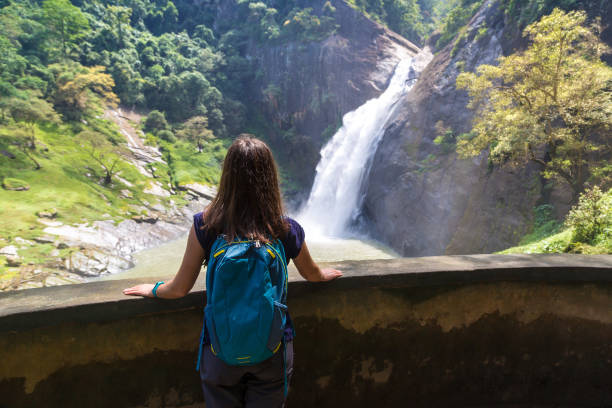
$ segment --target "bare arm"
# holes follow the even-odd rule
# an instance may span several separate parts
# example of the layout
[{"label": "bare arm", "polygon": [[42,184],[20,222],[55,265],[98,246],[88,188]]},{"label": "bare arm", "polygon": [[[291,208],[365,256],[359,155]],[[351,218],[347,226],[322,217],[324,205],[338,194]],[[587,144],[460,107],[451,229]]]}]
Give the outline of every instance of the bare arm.
[{"label": "bare arm", "polygon": [[[177,273],[173,279],[159,286],[156,291],[157,297],[169,299],[178,298],[187,295],[195,283],[200,271],[203,262],[205,258],[205,252],[199,243],[195,234],[193,225],[189,233],[189,235],[186,248],[181,265]],[[137,296],[154,297],[152,293],[153,284],[143,284],[124,289],[123,294],[128,295]]]},{"label": "bare arm", "polygon": [[298,256],[294,259],[294,263],[297,267],[298,271],[303,278],[309,281],[314,282],[329,281],[342,276],[342,272],[334,269],[321,269],[313,260],[309,252],[306,242],[304,242]]}]

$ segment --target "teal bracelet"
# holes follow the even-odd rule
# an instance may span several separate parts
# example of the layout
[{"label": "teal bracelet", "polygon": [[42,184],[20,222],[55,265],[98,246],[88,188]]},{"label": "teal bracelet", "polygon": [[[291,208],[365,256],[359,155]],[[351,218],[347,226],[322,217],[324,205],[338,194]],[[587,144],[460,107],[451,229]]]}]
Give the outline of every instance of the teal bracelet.
[{"label": "teal bracelet", "polygon": [[152,293],[155,298],[157,298],[157,291],[158,287],[165,283],[163,282],[165,281],[158,281],[155,285],[153,289],[152,288]]}]

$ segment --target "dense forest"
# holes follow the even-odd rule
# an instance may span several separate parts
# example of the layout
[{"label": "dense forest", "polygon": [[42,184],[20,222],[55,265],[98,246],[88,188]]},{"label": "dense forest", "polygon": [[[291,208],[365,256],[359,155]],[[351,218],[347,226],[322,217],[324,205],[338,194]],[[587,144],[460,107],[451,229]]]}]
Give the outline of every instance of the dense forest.
[{"label": "dense forest", "polygon": [[[154,206],[179,206],[185,203],[182,185],[194,182],[214,184],[218,181],[221,160],[231,139],[241,132],[256,133],[263,113],[247,99],[245,90],[264,75],[248,52],[262,46],[304,45],[325,40],[339,30],[333,1],[277,0],[256,1],[122,0],[110,1],[88,0],[0,0],[0,165],[2,218],[0,222],[0,247],[15,243],[16,238],[29,242],[41,236],[44,225],[36,221],[45,213],[69,225],[104,218],[118,220],[146,215]],[[347,0],[348,4],[369,18],[393,30],[419,46],[430,45],[436,51],[461,45],[466,35],[465,26],[484,2],[480,0]],[[59,248],[51,242],[41,242],[15,256],[6,253],[0,257],[0,287],[33,274],[38,265],[61,269],[57,260],[69,258],[72,248]],[[133,164],[119,125],[109,119],[119,106],[143,116],[143,121],[132,120],[131,125],[145,133],[145,143],[160,151],[163,159],[140,171]],[[559,6],[568,11],[579,6],[578,0],[499,1],[508,21],[519,31]],[[152,195],[150,190],[154,184],[168,190],[172,196]],[[279,129],[284,141],[291,143],[293,129]],[[292,176],[281,168],[283,183],[290,190]],[[280,91],[271,84],[265,91],[272,98]]]}]

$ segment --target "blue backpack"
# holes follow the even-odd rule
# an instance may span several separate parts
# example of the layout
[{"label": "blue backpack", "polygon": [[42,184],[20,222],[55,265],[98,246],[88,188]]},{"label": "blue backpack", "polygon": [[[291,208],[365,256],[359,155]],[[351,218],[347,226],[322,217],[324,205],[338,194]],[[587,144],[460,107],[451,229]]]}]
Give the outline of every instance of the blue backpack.
[{"label": "blue backpack", "polygon": [[287,319],[287,308],[286,303],[288,274],[284,248],[279,239],[272,243],[262,244],[258,241],[238,240],[227,242],[223,236],[219,236],[213,244],[207,270],[206,283],[207,304],[204,310],[204,326],[201,337],[196,370],[199,369],[204,341],[204,336],[208,335],[212,353],[229,365],[240,366],[253,365],[272,357],[282,346]]}]

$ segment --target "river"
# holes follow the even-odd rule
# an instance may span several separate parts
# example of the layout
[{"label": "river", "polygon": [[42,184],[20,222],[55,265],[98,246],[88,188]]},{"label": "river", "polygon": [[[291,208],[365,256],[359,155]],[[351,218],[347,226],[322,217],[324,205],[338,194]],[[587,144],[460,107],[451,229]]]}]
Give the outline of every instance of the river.
[{"label": "river", "polygon": [[[92,280],[104,280],[149,277],[171,277],[179,268],[186,245],[187,235],[183,237],[166,243],[152,249],[144,250],[134,254],[136,266],[123,272],[91,279]],[[373,241],[354,238],[314,238],[310,241],[307,236],[306,241],[313,258],[318,262],[334,262],[346,260],[390,259],[398,256],[395,252],[379,243]],[[298,274],[294,267],[289,267],[290,278],[297,278]]]}]

